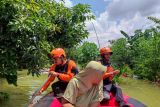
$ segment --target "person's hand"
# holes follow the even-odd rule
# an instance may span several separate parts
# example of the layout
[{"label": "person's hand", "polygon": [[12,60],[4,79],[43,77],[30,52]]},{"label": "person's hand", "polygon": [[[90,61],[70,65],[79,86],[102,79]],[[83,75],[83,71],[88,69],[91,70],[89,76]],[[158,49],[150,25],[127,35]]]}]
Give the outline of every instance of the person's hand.
[{"label": "person's hand", "polygon": [[37,96],[41,94],[42,92],[43,91],[39,91],[37,92],[36,90],[35,94],[34,92],[32,96]]},{"label": "person's hand", "polygon": [[118,70],[116,70],[112,72],[114,73],[112,74],[116,75],[120,73],[120,71]]},{"label": "person's hand", "polygon": [[49,73],[55,77],[57,77],[59,74],[56,72],[52,71]]},{"label": "person's hand", "polygon": [[110,76],[114,76],[114,72],[110,72]]}]

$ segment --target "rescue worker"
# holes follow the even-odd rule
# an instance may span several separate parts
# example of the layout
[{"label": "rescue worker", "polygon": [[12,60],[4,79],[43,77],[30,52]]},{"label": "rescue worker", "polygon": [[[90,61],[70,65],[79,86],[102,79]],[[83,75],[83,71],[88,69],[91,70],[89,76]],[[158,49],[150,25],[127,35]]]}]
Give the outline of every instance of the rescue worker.
[{"label": "rescue worker", "polygon": [[51,66],[49,72],[49,78],[47,82],[43,85],[39,93],[40,94],[47,89],[51,82],[53,82],[55,79],[56,76],[58,79],[59,80],[51,85],[53,86],[51,86],[54,93],[54,96],[58,96],[57,95],[64,92],[68,84],[68,83],[72,78],[74,76],[78,73],[78,70],[77,70],[75,62],[72,60],[70,60],[66,59],[66,55],[64,50],[61,48],[57,48],[53,49],[50,53],[50,55],[54,63]]},{"label": "rescue worker", "polygon": [[107,68],[106,72],[103,77],[103,93],[104,97],[103,101],[105,101],[110,99],[110,95],[109,92],[113,92],[115,95],[116,100],[120,105],[120,107],[128,107],[130,106],[126,104],[123,97],[121,88],[115,85],[113,81],[112,80],[115,75],[119,74],[120,71],[119,70],[115,70],[112,66],[110,62],[110,57],[113,53],[109,47],[104,47],[100,49],[100,53],[101,59],[99,61],[102,65],[107,66]]}]

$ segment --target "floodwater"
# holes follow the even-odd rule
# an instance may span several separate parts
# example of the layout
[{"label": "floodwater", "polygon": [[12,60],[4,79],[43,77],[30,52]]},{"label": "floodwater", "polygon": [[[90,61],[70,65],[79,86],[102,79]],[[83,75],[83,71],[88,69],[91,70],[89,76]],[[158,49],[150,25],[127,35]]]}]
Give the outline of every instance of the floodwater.
[{"label": "floodwater", "polygon": [[[10,99],[7,101],[0,102],[0,107],[26,107],[29,100],[31,97],[32,93],[36,90],[44,83],[48,76],[47,74],[44,74],[39,77],[34,76],[34,77],[30,75],[28,77],[26,71],[20,71],[22,72],[18,72],[18,86],[16,87],[12,85],[8,85],[8,83],[3,79],[0,80],[0,91],[6,92],[10,94]],[[120,85],[121,86],[124,93],[142,102],[148,106],[149,107],[160,107],[160,87],[157,86],[147,81],[131,79],[132,78],[123,78],[123,79]],[[44,92],[43,95],[44,95],[51,90],[50,86],[47,90],[47,92]]]}]

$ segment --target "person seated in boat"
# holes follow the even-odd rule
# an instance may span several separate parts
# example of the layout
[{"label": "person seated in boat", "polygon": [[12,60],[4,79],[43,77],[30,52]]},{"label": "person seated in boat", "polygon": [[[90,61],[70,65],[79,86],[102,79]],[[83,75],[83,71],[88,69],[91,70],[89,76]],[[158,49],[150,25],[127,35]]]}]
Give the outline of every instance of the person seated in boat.
[{"label": "person seated in boat", "polygon": [[105,75],[104,73],[103,82],[103,89],[104,97],[103,101],[109,100],[110,99],[110,95],[109,92],[113,92],[115,95],[116,100],[120,105],[120,107],[129,107],[125,102],[123,97],[121,88],[115,85],[113,81],[112,80],[115,75],[119,74],[120,71],[119,70],[115,70],[112,66],[110,62],[110,57],[113,53],[109,47],[104,47],[100,49],[100,53],[101,59],[99,61],[102,65],[107,66],[107,69]]},{"label": "person seated in boat", "polygon": [[103,96],[103,76],[107,68],[108,67],[104,66],[98,62],[94,61],[90,61],[87,65],[84,70],[80,71],[75,77],[71,79],[66,89],[62,98],[62,107],[99,107],[101,100],[102,102]]},{"label": "person seated in boat", "polygon": [[67,60],[66,57],[65,51],[61,48],[57,48],[53,49],[50,53],[50,56],[52,59],[54,63],[51,66],[49,72],[49,78],[48,80],[41,89],[39,94],[40,94],[45,90],[47,89],[51,82],[53,82],[55,79],[56,76],[58,79],[59,80],[51,85],[53,86],[51,86],[54,93],[54,96],[58,96],[57,95],[64,92],[67,86],[69,81],[70,81],[72,77],[76,75],[78,72],[78,68],[77,70],[76,65],[74,61],[72,60]]}]

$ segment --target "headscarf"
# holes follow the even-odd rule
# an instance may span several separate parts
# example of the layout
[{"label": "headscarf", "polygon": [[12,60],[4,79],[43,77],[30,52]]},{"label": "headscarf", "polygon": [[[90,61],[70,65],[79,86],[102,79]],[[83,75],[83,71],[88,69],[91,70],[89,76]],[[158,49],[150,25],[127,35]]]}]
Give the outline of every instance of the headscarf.
[{"label": "headscarf", "polygon": [[107,68],[107,67],[104,66],[98,62],[94,61],[90,61],[87,65],[83,71],[79,72],[80,73],[76,76],[74,77],[78,80],[77,85],[78,89],[79,87],[79,94],[82,94],[89,90],[92,86],[97,85],[100,83]]},{"label": "headscarf", "polygon": [[100,63],[95,61],[90,61],[87,65],[83,71],[79,72],[75,77],[71,79],[63,96],[64,98],[65,99],[77,107],[88,107],[88,105],[94,102],[98,102],[102,100],[103,98],[103,76],[107,68]]}]

